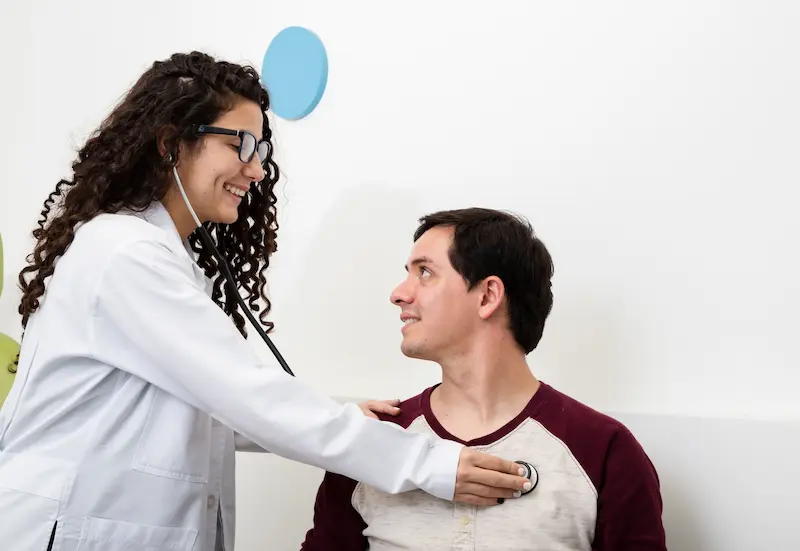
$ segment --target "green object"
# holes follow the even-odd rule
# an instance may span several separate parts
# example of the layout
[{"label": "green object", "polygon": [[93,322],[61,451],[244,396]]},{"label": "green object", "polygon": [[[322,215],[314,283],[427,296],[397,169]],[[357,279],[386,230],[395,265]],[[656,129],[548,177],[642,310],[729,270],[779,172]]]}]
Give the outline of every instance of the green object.
[{"label": "green object", "polygon": [[[21,346],[11,338],[4,334],[0,333],[0,407],[3,404],[10,390],[14,380],[16,371],[16,360]],[[0,234],[0,294],[2,294],[3,280],[3,256],[2,237]]]},{"label": "green object", "polygon": [[16,367],[15,363],[20,349],[20,345],[15,340],[4,334],[0,333],[0,406],[2,406],[12,386],[15,377]]},{"label": "green object", "polygon": [[0,295],[2,295],[3,283],[3,253],[2,236],[0,233]]}]

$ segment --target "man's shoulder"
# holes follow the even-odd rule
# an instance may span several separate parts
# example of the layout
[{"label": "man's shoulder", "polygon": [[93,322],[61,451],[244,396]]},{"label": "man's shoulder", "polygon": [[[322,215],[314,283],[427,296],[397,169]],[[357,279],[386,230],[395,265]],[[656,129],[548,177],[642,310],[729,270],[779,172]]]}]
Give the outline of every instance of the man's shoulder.
[{"label": "man's shoulder", "polygon": [[404,428],[408,428],[413,422],[422,416],[424,417],[426,400],[432,390],[433,387],[429,387],[418,394],[414,396],[401,401],[399,405],[400,412],[398,415],[378,414],[379,420],[386,421],[399,425]]},{"label": "man's shoulder", "polygon": [[665,549],[659,476],[653,463],[633,433],[620,421],[560,392],[551,390],[551,405],[542,409],[542,417],[546,420],[545,425],[563,441],[591,481],[598,496],[599,505],[595,539],[598,549],[628,549],[644,547],[648,549]]},{"label": "man's shoulder", "polygon": [[545,387],[547,397],[545,403],[533,417],[555,436],[563,442],[585,470],[597,488],[609,461],[636,466],[652,467],[644,449],[625,424],[608,414],[603,413],[594,408],[551,387]]},{"label": "man's shoulder", "polygon": [[544,421],[545,426],[551,424],[563,427],[571,432],[575,431],[589,433],[599,437],[608,438],[619,432],[627,432],[627,428],[622,422],[608,414],[602,412],[542,382],[542,387],[546,394],[539,421]]}]

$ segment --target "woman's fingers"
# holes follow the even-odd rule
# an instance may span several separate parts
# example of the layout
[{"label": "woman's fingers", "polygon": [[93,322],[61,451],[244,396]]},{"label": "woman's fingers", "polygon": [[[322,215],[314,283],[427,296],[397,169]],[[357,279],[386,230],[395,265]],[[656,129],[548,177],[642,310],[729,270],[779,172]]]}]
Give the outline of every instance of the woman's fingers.
[{"label": "woman's fingers", "polygon": [[526,491],[531,488],[531,482],[520,474],[526,472],[515,462],[492,456],[465,447],[462,450],[458,467],[454,500],[465,503],[478,504],[496,504],[498,499],[519,497],[522,491]]},{"label": "woman's fingers", "polygon": [[390,400],[370,400],[359,404],[359,407],[366,416],[377,419],[378,417],[376,414],[380,413],[395,416],[399,414],[401,410],[397,407],[400,403],[400,400],[396,399]]},{"label": "woman's fingers", "polygon": [[456,493],[464,495],[471,495],[483,497],[496,501],[498,498],[509,499],[521,496],[520,490],[515,490],[503,488],[498,488],[475,483],[466,482],[458,486]]}]

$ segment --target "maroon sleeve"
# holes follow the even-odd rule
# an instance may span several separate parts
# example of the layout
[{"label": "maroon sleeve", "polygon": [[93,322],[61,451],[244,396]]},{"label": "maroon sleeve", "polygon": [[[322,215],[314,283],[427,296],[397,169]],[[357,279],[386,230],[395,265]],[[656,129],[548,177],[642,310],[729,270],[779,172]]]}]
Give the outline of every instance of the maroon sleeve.
[{"label": "maroon sleeve", "polygon": [[341,475],[326,472],[317,494],[314,509],[313,527],[307,532],[305,540],[301,547],[301,551],[365,551],[368,547],[367,539],[363,534],[366,525],[357,511],[352,507],[351,498],[356,486],[357,482]]},{"label": "maroon sleeve", "polygon": [[598,513],[593,551],[667,551],[662,520],[662,503],[659,480],[655,468],[637,440],[626,428],[620,427],[609,441],[599,488]]},{"label": "maroon sleeve", "polygon": [[530,413],[568,446],[591,480],[598,493],[597,513],[593,551],[666,551],[665,534],[662,521],[662,503],[659,480],[655,469],[643,448],[630,431],[622,423],[583,404],[543,384],[534,397],[538,402],[530,406]]}]

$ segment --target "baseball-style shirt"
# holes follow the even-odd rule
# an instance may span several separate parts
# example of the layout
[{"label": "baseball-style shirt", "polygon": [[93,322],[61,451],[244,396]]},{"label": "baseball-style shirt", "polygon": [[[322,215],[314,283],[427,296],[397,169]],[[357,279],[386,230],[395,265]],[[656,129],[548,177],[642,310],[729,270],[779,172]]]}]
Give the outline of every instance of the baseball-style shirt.
[{"label": "baseball-style shirt", "polygon": [[666,551],[659,480],[655,468],[633,435],[619,422],[542,383],[523,411],[499,430],[466,443],[447,432],[431,412],[430,397],[435,386],[402,403],[399,416],[380,416],[411,431],[432,433],[489,454],[530,463],[538,472],[538,484],[531,493],[488,507],[443,501],[419,490],[391,495],[337,474],[326,473],[316,498],[313,526],[302,545],[302,551],[379,551],[400,550],[441,551]]}]

